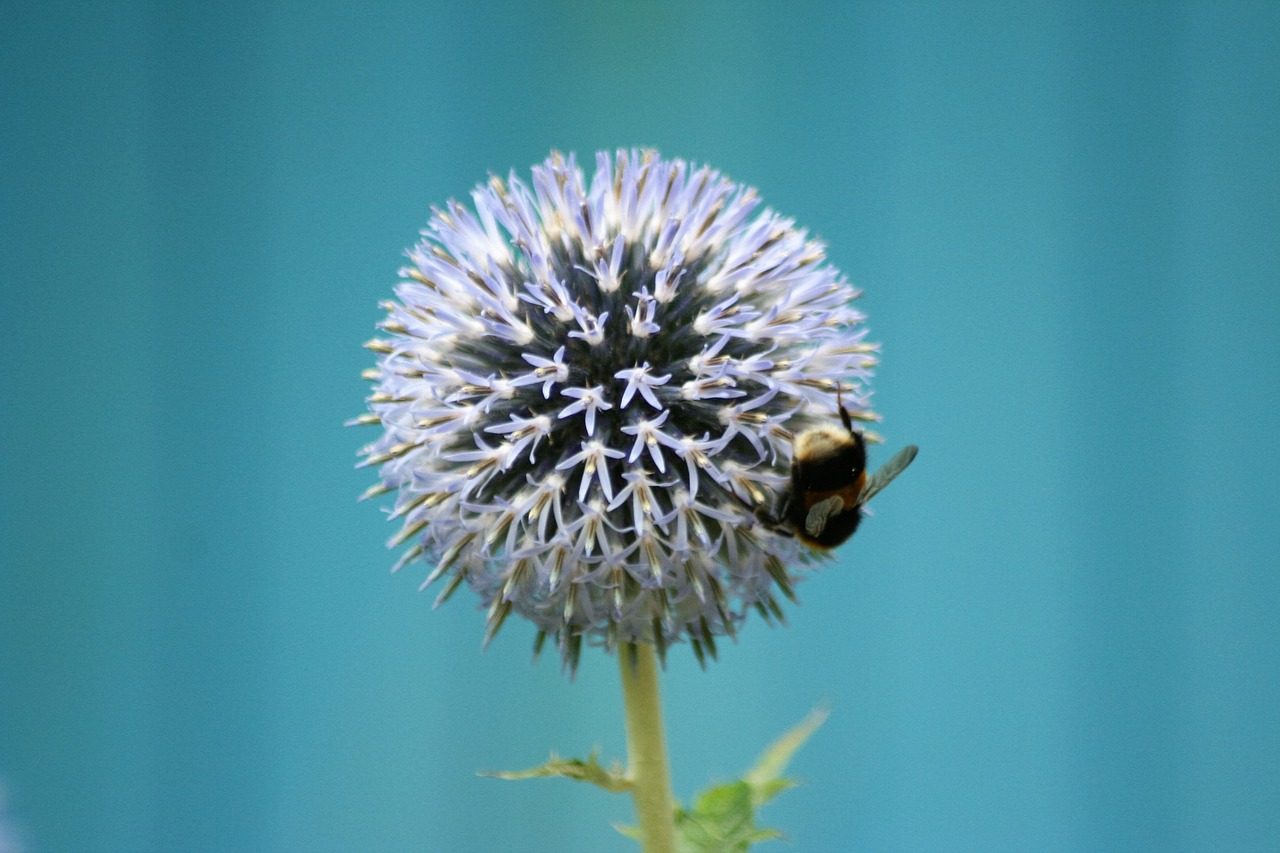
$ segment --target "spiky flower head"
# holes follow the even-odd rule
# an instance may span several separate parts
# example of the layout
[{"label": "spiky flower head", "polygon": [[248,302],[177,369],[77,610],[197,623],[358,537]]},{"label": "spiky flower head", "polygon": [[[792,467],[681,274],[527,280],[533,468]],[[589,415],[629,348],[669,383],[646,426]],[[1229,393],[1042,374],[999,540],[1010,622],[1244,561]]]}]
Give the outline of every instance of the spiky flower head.
[{"label": "spiky flower head", "polygon": [[584,638],[614,649],[619,642],[649,642],[661,652],[686,638],[700,660],[754,608],[766,618],[782,618],[776,592],[790,597],[797,572],[812,564],[813,552],[758,525],[747,506],[766,506],[788,478],[794,431],[834,417],[837,387],[853,417],[872,421],[867,385],[875,352],[852,302],[857,294],[825,259],[824,247],[788,219],[760,206],[756,193],[708,167],[659,158],[654,151],[599,153],[589,182],[573,156],[555,153],[532,170],[532,182],[494,176],[471,192],[474,210],[456,202],[436,210],[402,273],[380,337],[367,345],[380,356],[365,423],[381,424],[382,436],[362,451],[382,480],[365,495],[397,492],[393,517],[404,524],[390,546],[409,546],[396,568],[422,557],[433,567],[422,586],[445,579],[438,605],[465,580],[488,609],[488,641],[512,611],[538,626],[536,649],[553,636],[569,669],[575,668]]}]

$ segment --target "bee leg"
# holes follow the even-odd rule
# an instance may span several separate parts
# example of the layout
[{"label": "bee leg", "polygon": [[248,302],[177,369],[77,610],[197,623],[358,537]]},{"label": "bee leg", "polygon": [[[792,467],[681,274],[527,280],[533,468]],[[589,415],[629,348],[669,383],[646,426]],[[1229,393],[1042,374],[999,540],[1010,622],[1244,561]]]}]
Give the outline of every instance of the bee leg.
[{"label": "bee leg", "polygon": [[793,497],[792,493],[788,491],[784,495],[777,512],[772,515],[767,514],[762,506],[756,510],[757,518],[772,532],[789,538],[795,536],[780,519],[787,518],[789,513]]},{"label": "bee leg", "polygon": [[757,507],[754,511],[754,515],[756,519],[760,524],[771,532],[780,535],[788,537],[793,536],[792,532],[786,528],[780,520],[763,507]]},{"label": "bee leg", "polygon": [[763,525],[772,533],[787,538],[794,538],[794,533],[779,523],[771,520],[771,521]]},{"label": "bee leg", "polygon": [[790,512],[794,494],[791,490],[787,490],[782,494],[780,504],[777,508],[776,517],[779,519],[788,517]]},{"label": "bee leg", "polygon": [[734,501],[751,514],[756,521],[771,532],[789,537],[793,535],[770,511],[763,506],[754,506],[730,489],[724,487],[723,491]]}]

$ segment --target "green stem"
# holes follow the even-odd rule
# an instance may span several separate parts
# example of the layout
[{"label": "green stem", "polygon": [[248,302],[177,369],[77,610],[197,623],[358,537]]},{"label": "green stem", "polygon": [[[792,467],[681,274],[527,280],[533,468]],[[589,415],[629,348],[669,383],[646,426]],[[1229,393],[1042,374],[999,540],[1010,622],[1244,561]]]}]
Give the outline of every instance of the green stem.
[{"label": "green stem", "polygon": [[618,651],[623,688],[628,746],[629,775],[641,836],[642,853],[675,853],[674,802],[662,718],[656,658],[653,648],[647,644],[624,644]]}]

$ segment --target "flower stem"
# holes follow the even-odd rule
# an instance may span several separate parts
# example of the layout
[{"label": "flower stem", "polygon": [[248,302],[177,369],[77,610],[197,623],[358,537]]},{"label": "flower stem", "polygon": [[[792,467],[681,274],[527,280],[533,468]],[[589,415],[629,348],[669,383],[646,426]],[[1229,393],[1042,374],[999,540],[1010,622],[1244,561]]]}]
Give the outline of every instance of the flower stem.
[{"label": "flower stem", "polygon": [[618,653],[624,697],[628,750],[629,774],[638,819],[643,853],[675,853],[674,802],[662,718],[656,658],[653,648],[647,644],[623,644]]}]

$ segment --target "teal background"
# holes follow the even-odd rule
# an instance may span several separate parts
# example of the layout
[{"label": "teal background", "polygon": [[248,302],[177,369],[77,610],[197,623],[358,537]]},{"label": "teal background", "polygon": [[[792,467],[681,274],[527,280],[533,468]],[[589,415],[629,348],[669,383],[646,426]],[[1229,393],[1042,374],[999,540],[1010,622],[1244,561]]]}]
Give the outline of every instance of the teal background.
[{"label": "teal background", "polygon": [[549,152],[641,144],[720,167],[829,241],[831,257],[859,287],[884,356],[876,396],[891,446],[916,441],[922,454],[834,566],[803,585],[786,629],[753,622],[704,674],[687,653],[673,655],[664,684],[677,795],[743,770],[762,746],[822,701],[833,715],[792,766],[804,783],[762,813],[791,840],[777,850],[1280,850],[1280,405],[1280,6],[1274,3],[613,4],[131,3],[2,3],[0,54],[0,778],[30,851],[621,851],[635,848],[609,826],[632,819],[629,800],[563,781],[495,782],[474,770],[531,766],[550,752],[624,754],[615,661],[591,652],[572,683],[551,658],[529,665],[530,628],[512,623],[482,655],[482,616],[466,593],[434,613],[418,567],[390,577],[389,525],[377,507],[353,502],[372,477],[351,468],[366,434],[340,424],[362,410],[367,340],[429,206],[466,193],[491,170],[526,169]]}]

